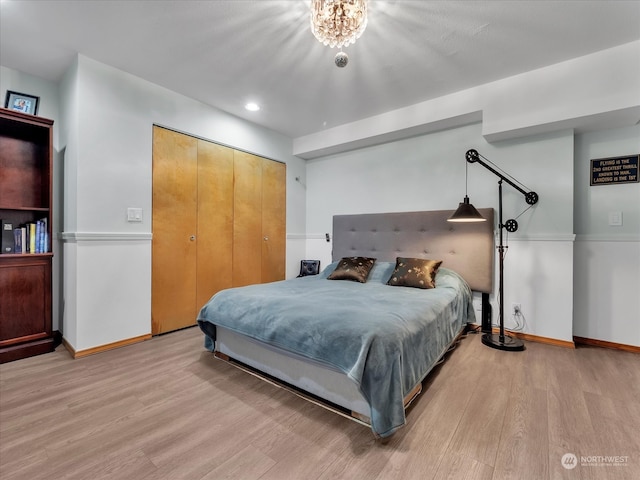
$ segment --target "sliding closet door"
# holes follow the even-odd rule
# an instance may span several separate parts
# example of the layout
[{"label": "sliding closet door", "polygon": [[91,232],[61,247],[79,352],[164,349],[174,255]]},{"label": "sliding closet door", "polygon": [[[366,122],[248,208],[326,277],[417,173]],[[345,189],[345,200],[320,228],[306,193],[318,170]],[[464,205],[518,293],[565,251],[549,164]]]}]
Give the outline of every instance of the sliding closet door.
[{"label": "sliding closet door", "polygon": [[262,253],[261,282],[265,283],[285,279],[285,264],[286,234],[285,228],[286,220],[286,166],[282,163],[263,159],[262,168]]},{"label": "sliding closet door", "polygon": [[198,140],[198,166],[197,249],[197,297],[196,301],[198,308],[204,305],[215,292],[232,287],[233,263],[234,185],[234,153],[233,149],[202,140]]},{"label": "sliding closet door", "polygon": [[200,308],[218,291],[228,288],[285,279],[285,202],[286,168],[284,164],[159,127],[154,127],[153,150],[152,277],[152,333],[156,335],[194,325]]},{"label": "sliding closet door", "polygon": [[262,193],[262,158],[245,152],[234,151],[234,223],[233,258],[233,286],[241,286],[252,284],[261,283],[262,255]]},{"label": "sliding closet door", "polygon": [[154,126],[153,137],[152,252],[152,334],[159,334],[178,329],[195,323],[196,313],[196,265],[197,245],[196,241],[198,176],[197,159],[197,139],[158,127]]}]

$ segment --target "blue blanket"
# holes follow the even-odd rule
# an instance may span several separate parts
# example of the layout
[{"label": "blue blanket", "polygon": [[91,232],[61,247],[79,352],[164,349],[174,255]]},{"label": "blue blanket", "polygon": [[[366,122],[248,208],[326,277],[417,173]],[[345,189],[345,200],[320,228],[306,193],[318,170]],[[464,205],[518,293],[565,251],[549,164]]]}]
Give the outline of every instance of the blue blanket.
[{"label": "blue blanket", "polygon": [[215,326],[219,325],[263,342],[337,368],[354,381],[371,408],[371,424],[374,434],[385,438],[405,424],[404,398],[428,373],[466,323],[475,321],[471,291],[462,278],[451,270],[440,268],[436,277],[436,288],[427,290],[385,285],[396,263],[381,262],[375,265],[366,283],[326,279],[337,264],[330,264],[321,274],[265,284],[228,289],[216,293],[199,313],[198,323],[205,334],[205,347],[213,352],[215,340]]}]

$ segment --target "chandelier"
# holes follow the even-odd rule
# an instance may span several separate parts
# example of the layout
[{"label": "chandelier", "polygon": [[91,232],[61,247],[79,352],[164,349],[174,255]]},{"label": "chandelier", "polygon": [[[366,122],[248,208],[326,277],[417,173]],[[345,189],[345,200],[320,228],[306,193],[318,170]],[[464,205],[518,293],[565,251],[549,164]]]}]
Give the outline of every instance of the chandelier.
[{"label": "chandelier", "polygon": [[367,0],[311,0],[311,30],[315,37],[322,43],[332,48],[347,46],[355,42],[363,33],[367,25]]}]

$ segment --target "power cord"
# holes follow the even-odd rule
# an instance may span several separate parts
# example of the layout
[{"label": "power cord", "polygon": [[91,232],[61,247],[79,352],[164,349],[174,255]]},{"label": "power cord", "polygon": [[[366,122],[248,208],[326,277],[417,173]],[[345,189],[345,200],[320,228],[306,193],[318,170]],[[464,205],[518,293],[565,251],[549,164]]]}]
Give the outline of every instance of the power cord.
[{"label": "power cord", "polygon": [[[521,332],[525,330],[527,325],[526,318],[520,309],[516,309],[516,311],[510,315],[514,325],[513,327],[509,327],[505,326],[505,331],[516,332]],[[482,327],[481,325],[473,324],[469,323],[471,324],[467,324],[467,332],[460,338],[463,338],[471,334],[478,334],[482,333],[481,329]],[[499,328],[499,323],[492,322],[492,328]]]},{"label": "power cord", "polygon": [[[527,325],[526,318],[520,309],[518,309],[510,315],[510,317],[514,325],[515,326],[506,326],[506,322],[504,327],[505,331],[520,332],[524,331]],[[499,328],[500,326],[499,321],[498,323],[492,322],[492,328]],[[473,333],[479,333],[478,331]]]},{"label": "power cord", "polygon": [[470,334],[477,334],[481,333],[481,325],[471,324],[467,324],[467,331],[464,336],[465,337]]},{"label": "power cord", "polygon": [[519,310],[515,312],[511,316],[515,324],[515,327],[511,328],[512,331],[521,331],[525,330],[527,322],[526,323],[526,318],[522,312],[523,311]]}]

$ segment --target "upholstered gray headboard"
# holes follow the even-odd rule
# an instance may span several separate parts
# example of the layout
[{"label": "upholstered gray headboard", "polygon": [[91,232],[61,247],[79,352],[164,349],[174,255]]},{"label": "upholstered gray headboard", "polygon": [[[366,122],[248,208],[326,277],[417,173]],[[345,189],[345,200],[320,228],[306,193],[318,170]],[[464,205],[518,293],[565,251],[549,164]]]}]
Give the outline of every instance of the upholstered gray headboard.
[{"label": "upholstered gray headboard", "polygon": [[333,217],[333,246],[332,257],[335,262],[343,257],[359,256],[374,257],[379,261],[395,261],[396,257],[407,257],[426,258],[443,261],[442,266],[453,270],[462,275],[474,291],[489,293],[493,292],[494,266],[494,210],[490,208],[478,209],[487,222],[459,223],[446,222],[453,210],[347,215],[338,215]]}]

